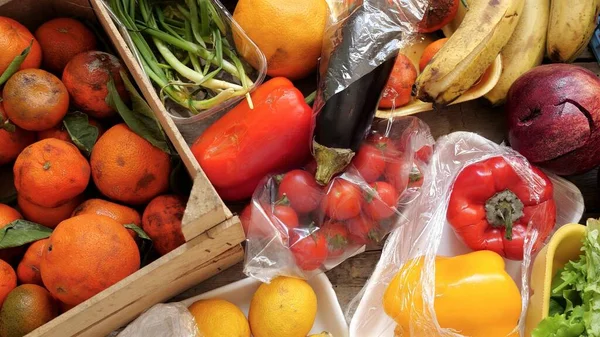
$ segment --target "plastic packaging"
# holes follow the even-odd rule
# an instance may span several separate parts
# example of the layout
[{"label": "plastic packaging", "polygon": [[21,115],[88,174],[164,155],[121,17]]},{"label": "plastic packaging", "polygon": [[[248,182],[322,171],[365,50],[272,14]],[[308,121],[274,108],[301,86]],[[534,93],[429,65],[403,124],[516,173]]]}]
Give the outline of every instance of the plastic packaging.
[{"label": "plastic packaging", "polygon": [[[415,336],[446,336],[461,337],[461,333],[440,327],[433,304],[436,290],[435,285],[435,256],[458,256],[472,251],[457,237],[447,219],[449,201],[455,180],[466,166],[500,156],[506,160],[518,175],[534,189],[538,191],[544,188],[539,177],[523,157],[510,148],[496,144],[476,134],[464,132],[456,132],[441,138],[437,141],[430,163],[424,170],[424,181],[421,193],[416,201],[408,205],[399,221],[399,226],[389,237],[386,243],[380,260],[373,274],[363,290],[354,300],[350,310],[356,308],[350,324],[350,336],[390,337],[395,335],[396,322],[385,313],[383,306],[384,294],[393,278],[406,263],[420,257],[424,257],[423,272],[416,283],[421,289],[423,300],[422,310],[412,306],[409,326],[404,326],[405,333]],[[537,252],[533,251],[533,247],[538,237],[539,233],[535,226],[529,225],[527,229],[524,248],[524,259],[520,261],[505,260],[507,270],[519,288],[521,295],[521,309],[519,325],[515,327],[522,336],[530,293],[529,279],[531,263]],[[583,199],[578,189],[567,181],[554,175],[548,175],[553,184],[554,191],[553,196],[556,206],[556,228],[564,224],[579,221],[583,211]],[[542,220],[546,214],[538,214]],[[418,291],[416,286],[409,292]],[[483,185],[476,189],[485,189]]]},{"label": "plastic packaging", "polygon": [[145,312],[118,334],[117,337],[201,337],[198,332],[194,318],[185,305],[180,303],[170,303],[168,304],[159,304],[155,305]]},{"label": "plastic packaging", "polygon": [[378,107],[379,99],[393,68],[399,49],[409,44],[415,35],[415,24],[421,20],[428,1],[424,0],[374,0],[352,1],[331,0],[330,5],[332,14],[325,31],[319,74],[318,90],[313,109],[315,120],[312,142],[313,154],[317,162],[316,178],[319,183],[327,184],[334,175],[342,171],[348,164],[368,132]]},{"label": "plastic packaging", "polygon": [[[253,83],[250,87],[250,93],[263,82],[265,78],[267,69],[267,62],[265,56],[256,45],[246,34],[240,26],[233,20],[232,16],[222,4],[217,0],[210,0],[217,13],[226,27],[226,38],[229,46],[236,46],[232,37],[235,35],[242,41],[239,45],[243,45],[244,52],[239,51],[238,56],[249,77]],[[167,100],[165,107],[187,140],[193,140],[207,127],[213,122],[246,97],[242,96],[237,96],[209,109],[200,111],[198,114],[194,115],[189,111]],[[104,1],[105,6],[141,68],[144,72],[140,57],[125,26],[119,21],[108,4],[108,0]],[[253,62],[249,62],[242,57],[241,54],[249,55]],[[258,65],[257,68],[251,67],[250,63]],[[156,88],[158,93],[163,88]],[[217,75],[217,78],[222,75]]]},{"label": "plastic packaging", "polygon": [[356,158],[343,174],[333,179],[328,186],[322,187],[317,184],[314,177],[314,167],[267,177],[254,194],[252,202],[242,214],[241,219],[247,233],[246,258],[243,272],[266,283],[278,275],[307,278],[334,267],[349,257],[361,252],[366,244],[379,242],[395,225],[402,215],[403,209],[415,199],[422,181],[421,171],[430,154],[433,141],[428,126],[414,116],[388,120],[376,120],[373,124],[371,134],[359,149]]}]

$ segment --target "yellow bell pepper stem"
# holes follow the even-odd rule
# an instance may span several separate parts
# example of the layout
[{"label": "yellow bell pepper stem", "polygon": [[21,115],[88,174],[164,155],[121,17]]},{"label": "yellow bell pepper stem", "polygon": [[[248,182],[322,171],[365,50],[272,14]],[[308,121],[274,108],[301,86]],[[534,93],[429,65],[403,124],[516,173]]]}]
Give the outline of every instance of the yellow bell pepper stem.
[{"label": "yellow bell pepper stem", "polygon": [[[491,251],[478,251],[455,257],[435,257],[435,292],[434,309],[439,326],[469,337],[519,337],[518,333],[514,331],[518,324],[521,312],[521,299],[518,287],[505,270],[505,263],[501,256]],[[386,290],[383,303],[385,312],[397,322],[403,337],[419,337],[436,335],[432,324],[426,323],[428,315],[423,303],[423,286],[421,280],[424,257],[407,262],[396,275]]]}]

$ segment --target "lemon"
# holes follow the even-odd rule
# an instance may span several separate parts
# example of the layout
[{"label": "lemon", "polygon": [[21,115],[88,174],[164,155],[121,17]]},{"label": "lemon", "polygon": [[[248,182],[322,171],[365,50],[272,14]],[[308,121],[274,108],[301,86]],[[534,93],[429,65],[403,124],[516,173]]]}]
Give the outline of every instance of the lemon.
[{"label": "lemon", "polygon": [[314,323],[317,311],[317,298],[315,292],[307,282],[299,279],[284,277],[278,277],[269,284],[262,284],[253,296],[250,306],[249,313],[249,320],[252,332],[254,337],[306,337],[312,328]]},{"label": "lemon", "polygon": [[201,337],[250,337],[250,328],[247,320],[243,312],[236,306],[228,301],[217,299],[211,299],[207,300],[201,300],[192,304],[188,309],[194,317]]}]

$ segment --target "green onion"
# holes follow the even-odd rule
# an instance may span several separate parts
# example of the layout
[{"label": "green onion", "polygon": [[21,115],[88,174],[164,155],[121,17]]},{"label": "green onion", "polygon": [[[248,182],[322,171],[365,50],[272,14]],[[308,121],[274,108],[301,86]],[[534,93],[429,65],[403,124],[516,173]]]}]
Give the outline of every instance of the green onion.
[{"label": "green onion", "polygon": [[227,27],[212,0],[107,0],[118,21],[127,31],[142,67],[148,76],[160,91],[159,95],[165,104],[168,99],[188,109],[194,114],[216,106],[234,97],[246,96],[249,101],[249,91],[253,83],[247,74],[243,63],[226,37]]}]

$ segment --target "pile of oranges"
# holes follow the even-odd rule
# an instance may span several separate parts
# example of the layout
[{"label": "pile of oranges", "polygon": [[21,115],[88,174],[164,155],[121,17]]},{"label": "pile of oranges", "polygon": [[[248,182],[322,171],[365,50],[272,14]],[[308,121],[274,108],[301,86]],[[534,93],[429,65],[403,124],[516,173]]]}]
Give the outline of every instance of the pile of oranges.
[{"label": "pile of oranges", "polygon": [[[160,255],[166,254],[185,242],[181,229],[181,223],[187,199],[170,193],[170,177],[173,167],[170,155],[154,146],[123,123],[117,111],[107,103],[108,83],[112,80],[122,101],[128,104],[129,96],[121,76],[124,67],[118,57],[99,50],[97,37],[85,24],[70,18],[53,19],[38,27],[34,35],[19,22],[0,16],[0,74],[6,70],[15,57],[31,45],[29,53],[17,72],[12,75],[1,89],[0,118],[0,165],[12,166],[17,197],[13,204],[0,204],[0,229],[25,221],[52,229],[50,236],[25,246],[0,249],[0,337],[23,336],[67,310],[83,302],[138,270],[141,264],[138,244],[141,238],[125,225],[135,225],[142,228],[154,242],[154,247]],[[90,153],[82,152],[63,121],[72,110],[87,114],[88,127],[96,128],[99,135]],[[20,235],[16,229],[10,234]]]}]

